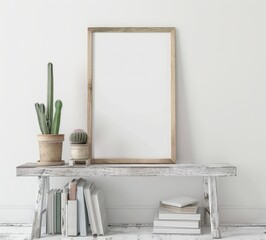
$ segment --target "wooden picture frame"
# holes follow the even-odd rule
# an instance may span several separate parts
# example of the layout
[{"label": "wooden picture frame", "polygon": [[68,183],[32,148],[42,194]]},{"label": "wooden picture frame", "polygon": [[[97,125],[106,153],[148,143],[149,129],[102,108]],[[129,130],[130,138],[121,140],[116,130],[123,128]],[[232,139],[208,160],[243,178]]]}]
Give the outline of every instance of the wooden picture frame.
[{"label": "wooden picture frame", "polygon": [[[176,52],[175,48],[176,36],[175,28],[171,27],[154,27],[150,28],[142,27],[112,28],[102,27],[93,27],[88,29],[88,110],[88,143],[91,162],[93,164],[140,163],[176,163],[176,77],[175,73],[176,61]],[[128,127],[126,130],[133,132],[132,136],[124,136],[126,140],[113,137],[108,140],[103,140],[114,134],[111,130],[112,126],[108,128],[109,124],[116,120],[115,116],[105,115],[105,112],[99,112],[106,107],[107,112],[116,104],[111,104],[105,98],[106,95],[100,94],[99,85],[103,88],[110,87],[109,92],[118,91],[108,99],[112,101],[121,93],[120,86],[110,85],[113,81],[127,85],[123,81],[128,81],[129,86],[133,82],[124,78],[125,75],[119,79],[119,73],[125,69],[121,67],[113,74],[114,67],[105,64],[115,64],[112,58],[118,58],[119,64],[123,64],[122,57],[127,57],[126,53],[129,48],[120,50],[119,47],[125,44],[119,44],[120,38],[131,41],[130,46],[134,45],[135,49],[144,54],[146,49],[154,43],[154,51],[151,50],[146,56],[148,61],[143,61],[144,64],[153,63],[154,59],[159,60],[152,66],[145,66],[141,65],[141,71],[145,72],[145,69],[154,69],[156,72],[162,64],[163,68],[162,73],[166,72],[167,78],[160,73],[154,76],[150,71],[145,76],[150,74],[156,78],[159,74],[158,81],[162,85],[162,89],[167,89],[163,92],[167,97],[158,100],[155,96],[159,97],[164,94],[158,94],[159,86],[154,94],[150,77],[146,78],[140,74],[134,80],[143,82],[148,81],[147,86],[144,84],[140,91],[145,93],[143,89],[146,86],[147,98],[143,98],[143,102],[147,99],[152,96],[155,104],[163,102],[164,106],[160,106],[162,114],[156,112],[156,106],[153,106],[154,111],[149,111],[150,107],[141,110],[142,114],[138,112],[138,108],[146,104],[141,104],[134,106],[135,102],[131,99],[128,100],[135,110],[135,116],[130,109],[127,111],[117,111],[122,120],[125,112],[125,119],[131,120],[132,116],[136,121],[140,119],[152,123],[162,117],[162,122],[167,124],[155,123],[156,127],[150,131],[153,136],[149,137],[145,130],[145,126],[141,126],[140,135],[144,131],[146,135],[142,145],[138,148],[137,144],[142,144],[142,136],[138,135],[135,139],[140,139],[140,142],[135,140],[134,145],[132,140],[134,133],[134,129],[130,129],[132,125],[127,127],[127,123],[122,123],[124,129]],[[132,50],[130,57],[125,62],[129,61],[132,65],[132,55],[136,52]],[[161,135],[155,138],[154,134],[159,128]],[[143,40],[144,44],[139,46],[134,44]],[[134,66],[130,66],[129,69],[134,71]],[[149,141],[157,141],[149,145]],[[123,56],[119,59],[120,51]],[[134,37],[137,41],[130,40]],[[111,61],[103,63],[107,59]],[[130,78],[131,71],[127,76]],[[142,56],[138,55],[141,61]],[[169,68],[165,62],[169,63]],[[123,91],[124,96],[128,96]],[[104,67],[100,68],[101,63]],[[123,107],[120,100],[119,104]],[[165,110],[167,114],[164,114],[164,108]],[[112,125],[116,127],[117,123]],[[108,57],[106,52],[110,54]],[[153,114],[155,116],[152,121]],[[111,116],[109,120],[107,116]],[[135,129],[135,133],[139,129]],[[165,47],[161,45],[168,45]],[[125,91],[126,87],[122,89]],[[105,103],[100,104],[101,101]],[[136,98],[138,97],[137,91]],[[127,153],[130,155],[128,158]]]}]

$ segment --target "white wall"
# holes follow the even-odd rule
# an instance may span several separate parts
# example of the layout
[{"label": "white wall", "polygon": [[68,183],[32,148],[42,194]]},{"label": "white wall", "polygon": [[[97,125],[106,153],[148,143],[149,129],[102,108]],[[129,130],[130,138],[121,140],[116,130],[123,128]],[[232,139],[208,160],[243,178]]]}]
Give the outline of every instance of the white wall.
[{"label": "white wall", "polygon": [[[16,177],[15,166],[38,159],[36,136],[39,131],[34,106],[35,102],[46,101],[46,66],[49,60],[54,63],[55,83],[55,98],[63,99],[63,107],[61,131],[67,135],[75,128],[86,128],[86,86],[87,26],[174,26],[177,30],[177,111],[178,161],[195,163],[226,162],[238,166],[238,174],[236,178],[219,179],[219,200],[222,222],[241,223],[266,223],[266,198],[265,183],[266,153],[265,149],[266,135],[266,67],[266,35],[265,20],[266,2],[249,0],[205,0],[201,1],[177,0],[98,0],[93,1],[45,0],[0,0],[0,66],[1,72],[0,79],[1,138],[0,199],[0,222],[30,222],[32,218],[32,209],[37,181],[33,178]],[[202,198],[202,178],[99,178],[94,181],[104,189],[112,222],[151,222],[154,212],[159,200],[174,195],[187,195]],[[67,138],[64,147],[64,158],[69,160],[69,143]],[[52,186],[62,186],[66,179],[54,179]]]}]

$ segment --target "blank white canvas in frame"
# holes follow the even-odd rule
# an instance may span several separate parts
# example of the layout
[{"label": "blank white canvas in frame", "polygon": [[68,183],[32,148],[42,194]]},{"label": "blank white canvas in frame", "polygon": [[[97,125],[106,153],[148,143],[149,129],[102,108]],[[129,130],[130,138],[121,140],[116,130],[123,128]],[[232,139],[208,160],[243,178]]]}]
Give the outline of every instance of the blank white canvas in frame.
[{"label": "blank white canvas in frame", "polygon": [[92,139],[92,157],[96,159],[98,158],[111,159],[115,158],[146,159],[171,158],[171,44],[169,32],[161,33],[133,33],[129,32],[123,33],[101,32],[95,32],[93,35],[93,85],[92,90],[93,94]]}]

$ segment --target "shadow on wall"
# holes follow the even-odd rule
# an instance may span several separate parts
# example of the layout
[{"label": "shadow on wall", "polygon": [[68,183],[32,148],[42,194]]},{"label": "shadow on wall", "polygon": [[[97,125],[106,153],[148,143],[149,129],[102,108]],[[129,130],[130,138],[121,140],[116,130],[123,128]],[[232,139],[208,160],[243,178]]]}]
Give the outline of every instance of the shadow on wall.
[{"label": "shadow on wall", "polygon": [[176,75],[176,87],[177,85],[176,94],[176,103],[177,109],[176,109],[177,139],[177,163],[194,163],[194,151],[192,141],[191,131],[190,118],[188,111],[188,105],[186,93],[187,93],[186,89],[185,78],[182,60],[182,55],[180,42],[178,30],[176,32],[176,54],[177,58],[176,60],[177,64],[176,69],[177,74]]}]

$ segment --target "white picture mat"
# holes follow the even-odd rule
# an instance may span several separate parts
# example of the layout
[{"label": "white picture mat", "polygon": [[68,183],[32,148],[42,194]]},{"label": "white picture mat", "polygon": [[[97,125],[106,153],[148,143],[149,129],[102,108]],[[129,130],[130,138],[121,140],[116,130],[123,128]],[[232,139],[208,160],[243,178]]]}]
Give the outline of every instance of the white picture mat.
[{"label": "white picture mat", "polygon": [[171,50],[170,33],[108,33],[96,32],[93,36],[93,89],[92,144],[92,158],[145,158],[149,159],[160,158],[171,158]]}]

